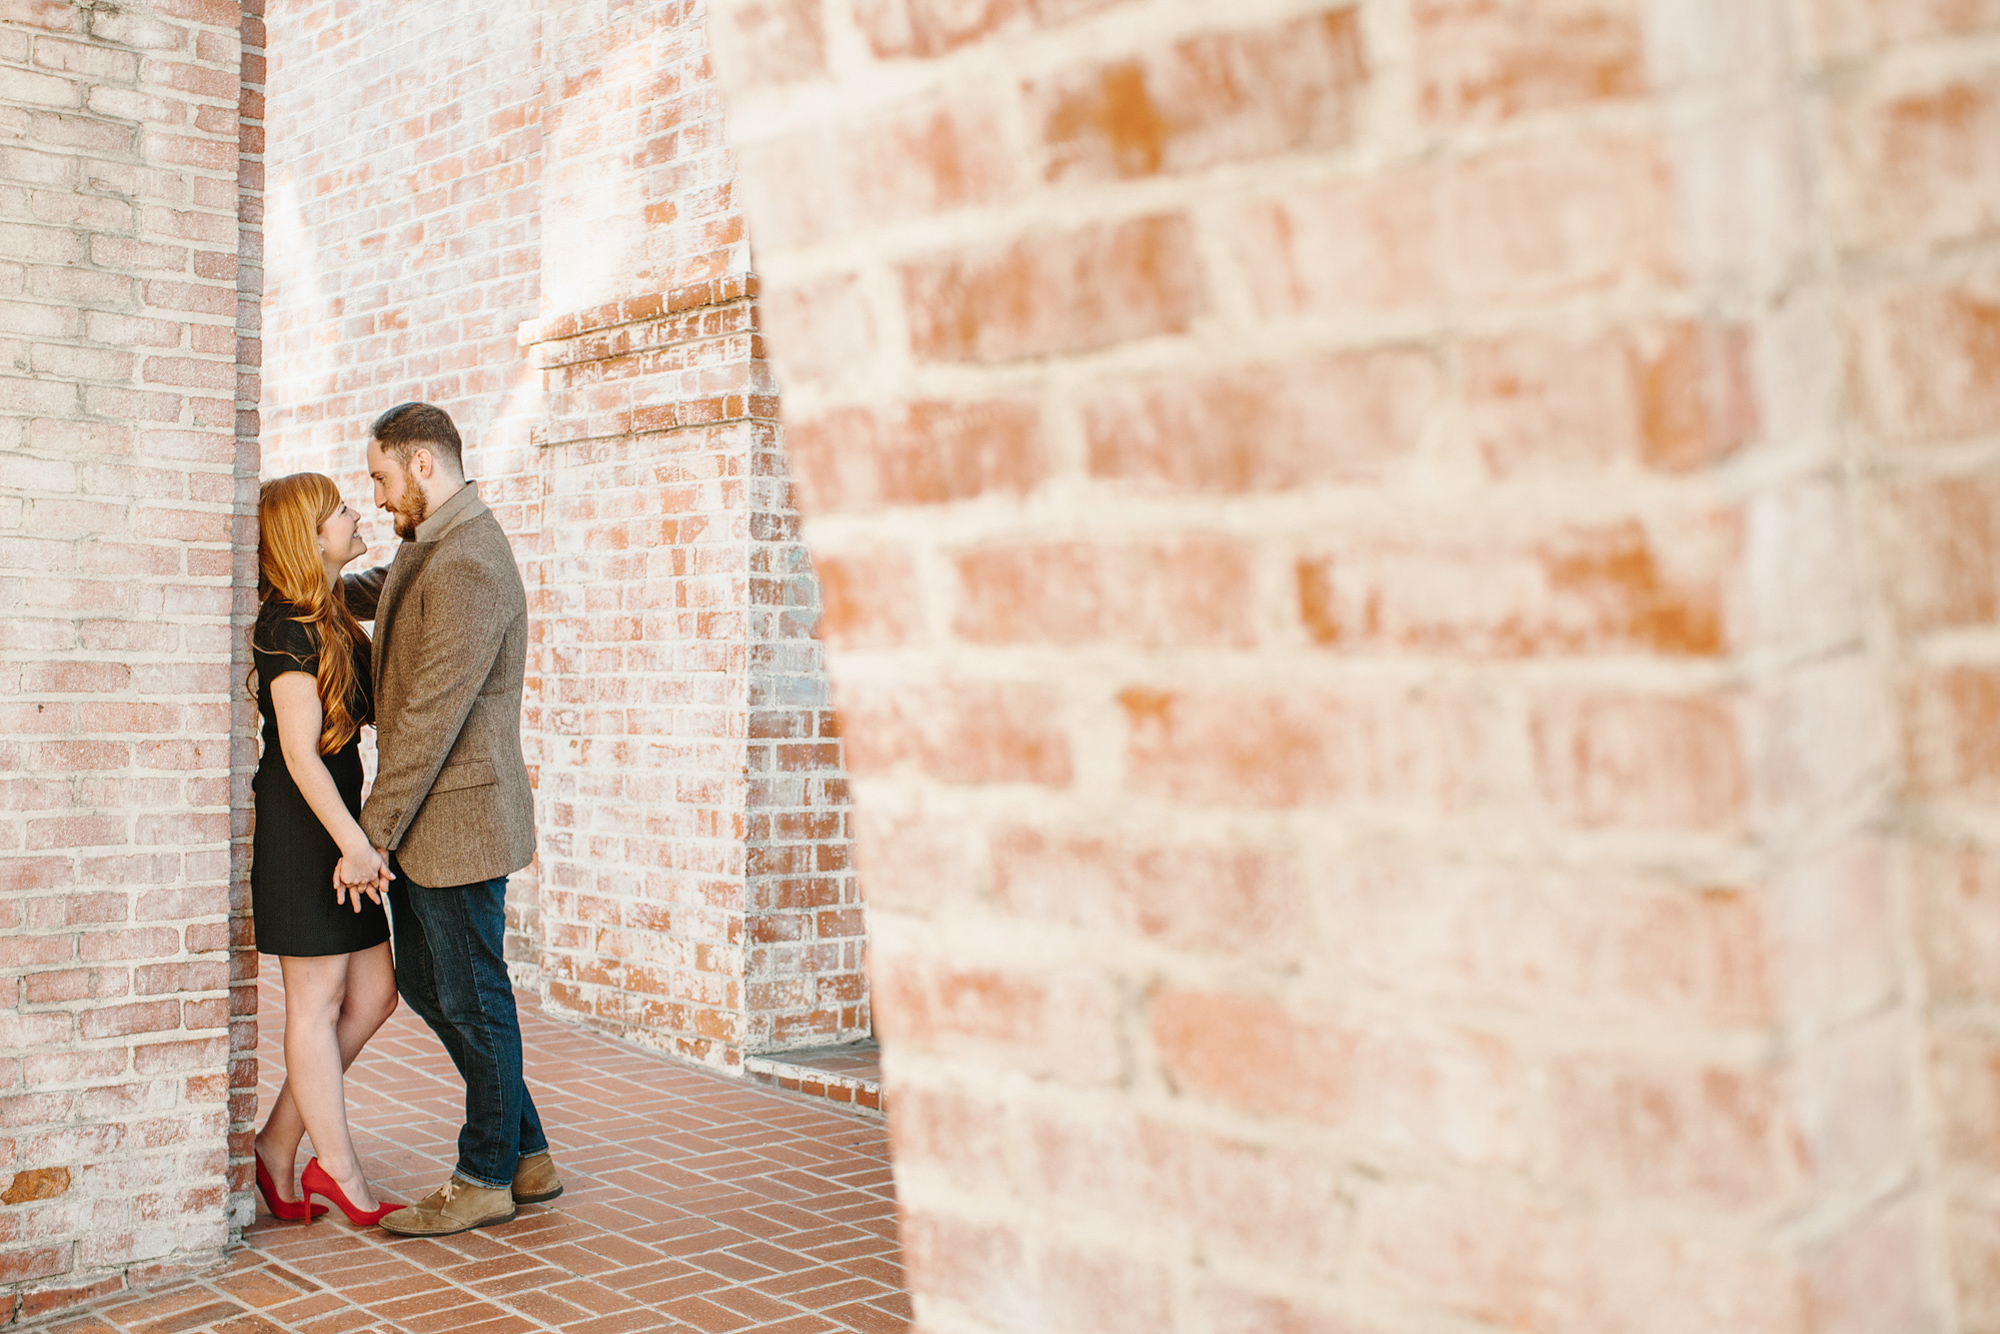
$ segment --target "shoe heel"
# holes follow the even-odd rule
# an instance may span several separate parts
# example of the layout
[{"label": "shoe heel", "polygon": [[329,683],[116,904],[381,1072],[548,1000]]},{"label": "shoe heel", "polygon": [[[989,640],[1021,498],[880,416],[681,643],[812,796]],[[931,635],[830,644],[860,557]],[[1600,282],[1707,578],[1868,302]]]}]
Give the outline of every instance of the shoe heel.
[{"label": "shoe heel", "polygon": [[339,1186],[319,1164],[316,1157],[310,1161],[301,1176],[301,1187],[307,1198],[317,1194],[335,1205],[357,1226],[372,1226],[378,1224],[383,1217],[402,1208],[401,1204],[389,1203],[372,1210],[362,1210],[353,1205]]},{"label": "shoe heel", "polygon": [[297,1202],[286,1201],[278,1196],[274,1179],[261,1159],[253,1150],[257,1189],[272,1216],[283,1221],[309,1221],[328,1212],[328,1206],[312,1204],[309,1194]]}]

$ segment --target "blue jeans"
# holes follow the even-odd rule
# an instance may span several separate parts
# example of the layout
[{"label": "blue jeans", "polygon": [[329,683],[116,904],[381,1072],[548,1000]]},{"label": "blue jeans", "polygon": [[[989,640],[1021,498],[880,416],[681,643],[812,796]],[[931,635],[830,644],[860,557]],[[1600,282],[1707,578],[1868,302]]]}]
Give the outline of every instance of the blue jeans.
[{"label": "blue jeans", "polygon": [[506,877],[462,886],[435,888],[414,884],[392,856],[390,864],[395,876],[389,889],[397,983],[402,997],[435,1031],[466,1083],[466,1120],[460,1134],[457,1175],[486,1187],[510,1187],[519,1158],[547,1150],[547,1141],[524,1081],[520,1024],[503,954]]}]

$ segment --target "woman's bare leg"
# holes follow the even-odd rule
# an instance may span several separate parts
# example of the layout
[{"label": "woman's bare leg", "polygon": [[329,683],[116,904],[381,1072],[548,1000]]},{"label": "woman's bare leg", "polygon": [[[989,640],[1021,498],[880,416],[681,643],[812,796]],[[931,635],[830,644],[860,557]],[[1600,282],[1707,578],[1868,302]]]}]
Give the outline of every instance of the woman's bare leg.
[{"label": "woman's bare leg", "polygon": [[[353,954],[316,959],[280,959],[281,965],[345,963],[333,1027],[341,1072],[345,1071],[396,1008],[397,998],[390,946],[386,943]],[[292,969],[286,968],[287,1075],[264,1126],[256,1137],[256,1150],[272,1174],[282,1198],[293,1199],[297,1153],[309,1124],[301,1113],[291,1072],[292,1017],[303,995],[294,996]],[[336,1172],[316,1135],[313,1141],[326,1170],[347,1190],[348,1182]],[[346,1132],[344,1096],[335,1104],[343,1137]],[[349,1198],[360,1207],[370,1206],[350,1191]]]}]

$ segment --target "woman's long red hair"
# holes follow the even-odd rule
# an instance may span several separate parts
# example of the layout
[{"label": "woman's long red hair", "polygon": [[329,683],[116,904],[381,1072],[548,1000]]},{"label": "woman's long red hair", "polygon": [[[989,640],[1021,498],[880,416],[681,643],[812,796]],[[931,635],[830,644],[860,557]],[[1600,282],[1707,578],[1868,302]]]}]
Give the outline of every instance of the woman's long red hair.
[{"label": "woman's long red hair", "polygon": [[313,630],[319,647],[316,681],[324,719],[319,745],[321,754],[331,754],[345,745],[360,729],[354,708],[360,692],[353,651],[365,638],[336,583],[330,586],[319,546],[319,529],[341,504],[340,490],[331,478],[315,473],[297,473],[264,483],[259,498],[259,607],[275,598],[291,604],[300,613],[291,618]]}]

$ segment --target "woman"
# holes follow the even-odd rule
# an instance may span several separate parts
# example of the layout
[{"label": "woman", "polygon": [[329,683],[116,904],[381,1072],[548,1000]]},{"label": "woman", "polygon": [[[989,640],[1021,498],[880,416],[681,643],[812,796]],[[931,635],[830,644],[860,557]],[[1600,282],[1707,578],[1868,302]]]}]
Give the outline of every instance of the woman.
[{"label": "woman", "polygon": [[[368,639],[344,602],[339,571],[365,550],[356,514],[325,475],[300,473],[267,482],[260,493],[260,610],[251,638],[263,747],[254,785],[256,816],[251,881],[256,947],[279,956],[286,996],[285,1083],[255,1144],[258,1187],[275,1217],[301,1220],[327,1211],[310,1200],[316,1194],[334,1202],[357,1224],[372,1224],[400,1205],[378,1205],[353,1148],[345,1113],[343,1072],[396,1007],[396,990],[387,919],[380,898],[389,869],[357,823],[363,776],[358,744],[359,728],[373,719]],[[318,1155],[303,1172],[304,1198],[290,1196],[297,1149],[308,1132]]]}]

